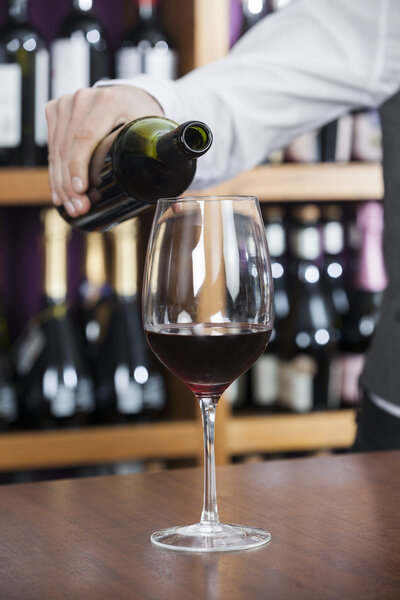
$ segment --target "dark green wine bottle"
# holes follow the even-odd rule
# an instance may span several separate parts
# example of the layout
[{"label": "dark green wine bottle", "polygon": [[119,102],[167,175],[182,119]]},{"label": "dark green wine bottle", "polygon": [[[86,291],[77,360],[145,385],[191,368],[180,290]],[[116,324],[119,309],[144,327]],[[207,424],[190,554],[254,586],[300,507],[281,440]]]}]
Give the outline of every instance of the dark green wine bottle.
[{"label": "dark green wine bottle", "polygon": [[199,121],[190,121],[178,125],[172,120],[161,117],[145,117],[136,120],[114,131],[102,140],[93,153],[89,169],[90,186],[88,192],[91,203],[89,212],[74,218],[69,216],[63,207],[59,208],[60,213],[72,226],[84,231],[104,231],[151,208],[162,197],[176,197],[186,190],[192,181],[196,170],[196,159],[210,148],[212,141],[212,133],[206,125]]}]

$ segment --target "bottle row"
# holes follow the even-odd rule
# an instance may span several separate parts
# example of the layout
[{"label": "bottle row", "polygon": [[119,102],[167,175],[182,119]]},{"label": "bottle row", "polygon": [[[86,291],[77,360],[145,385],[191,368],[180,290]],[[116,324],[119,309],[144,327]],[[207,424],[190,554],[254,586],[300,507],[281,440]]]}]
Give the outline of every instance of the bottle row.
[{"label": "bottle row", "polygon": [[[114,52],[109,39],[112,32],[96,17],[101,0],[73,0],[68,12],[58,25],[58,31],[54,38],[45,40],[31,23],[28,11],[35,4],[35,0],[8,0],[8,19],[0,31],[0,166],[43,165],[47,163],[47,130],[44,113],[44,105],[49,99],[72,93],[81,88],[91,86],[100,80],[112,77],[130,79],[141,72],[173,80],[179,71],[177,51],[164,30],[162,15],[170,8],[165,0],[131,0],[135,10],[134,28],[121,34]],[[374,110],[360,110],[353,114],[346,115],[318,130],[304,135],[285,148],[266,158],[270,162],[294,161],[298,162],[343,161],[355,160],[376,161],[381,159],[381,133],[378,113]],[[260,0],[231,0],[230,9],[231,45],[262,18],[281,8],[287,2]],[[43,30],[46,20],[42,14]]]},{"label": "bottle row", "polygon": [[68,300],[68,247],[71,230],[55,209],[47,209],[41,213],[42,265],[43,281],[41,309],[7,350],[6,332],[3,328],[0,368],[0,423],[5,427],[42,427],[94,423],[110,423],[161,418],[166,400],[165,376],[161,366],[151,352],[144,335],[137,292],[138,278],[138,220],[130,220],[106,234],[93,233],[84,237],[84,274],[80,287],[80,302],[75,306]]},{"label": "bottle row", "polygon": [[0,33],[0,109],[2,116],[0,120],[0,166],[46,164],[47,131],[44,113],[44,104],[50,99],[73,93],[80,88],[92,86],[95,82],[112,77],[129,78],[141,73],[148,73],[165,78],[175,78],[177,74],[177,55],[160,23],[158,8],[159,1],[153,0],[138,0],[133,2],[137,13],[133,30],[127,32],[114,56],[111,51],[106,29],[96,17],[92,0],[73,0],[69,11],[60,24],[56,38],[47,43],[30,22],[28,10],[34,2],[26,0],[8,0],[8,18]]},{"label": "bottle row", "polygon": [[249,372],[241,377],[227,392],[229,398],[236,407],[252,405],[278,411],[305,412],[316,410],[356,406],[360,397],[359,379],[364,363],[365,355],[377,322],[383,292],[387,282],[382,246],[383,208],[381,203],[371,201],[353,205],[327,204],[305,204],[284,210],[281,206],[265,206],[264,211],[267,238],[270,250],[275,292],[275,323],[269,346]]},{"label": "bottle row", "polygon": [[[7,322],[4,310],[0,322],[0,423],[5,427],[42,427],[74,424],[122,422],[164,417],[168,406],[165,372],[150,350],[143,333],[138,292],[144,245],[139,242],[139,228],[146,224],[138,219],[127,221],[105,234],[95,232],[84,236],[75,232],[81,242],[78,252],[71,252],[71,230],[54,208],[40,212],[41,264],[40,310],[13,336],[11,347],[7,339]],[[233,384],[226,394],[236,407],[251,405],[274,411],[303,412],[357,405],[359,397],[359,377],[378,316],[386,278],[382,249],[383,209],[380,202],[370,202],[350,204],[262,205],[274,279],[275,319],[274,330],[266,351],[249,371]],[[26,278],[31,271],[36,280],[40,276],[35,267],[34,247],[25,246],[22,255],[31,257],[25,271],[19,262],[10,266],[14,277],[16,272],[28,294],[20,302],[32,301],[34,281]],[[80,271],[77,297],[71,293],[71,267]],[[14,240],[25,239],[26,228],[32,229],[32,218],[24,230],[13,229],[13,256],[16,250]]]}]

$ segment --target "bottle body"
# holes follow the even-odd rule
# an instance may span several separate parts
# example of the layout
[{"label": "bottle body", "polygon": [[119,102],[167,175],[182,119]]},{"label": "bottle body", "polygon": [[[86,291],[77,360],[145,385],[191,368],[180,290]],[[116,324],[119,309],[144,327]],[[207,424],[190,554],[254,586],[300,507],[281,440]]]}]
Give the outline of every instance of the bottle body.
[{"label": "bottle body", "polygon": [[359,378],[365,362],[365,353],[373,335],[378,318],[384,290],[387,283],[387,277],[384,262],[382,243],[383,227],[383,208],[381,204],[376,202],[366,202],[357,207],[356,223],[359,238],[357,243],[358,247],[353,249],[355,260],[349,292],[349,310],[343,320],[343,332],[340,348],[343,374],[341,394],[343,406],[355,406],[360,400]]},{"label": "bottle body", "polygon": [[91,0],[73,0],[72,9],[62,24],[57,37],[51,44],[51,64],[52,68],[51,93],[52,98],[58,98],[63,95],[73,93],[81,88],[89,87],[101,79],[109,77],[111,73],[109,50],[103,28],[91,12],[92,4]]},{"label": "bottle body", "polygon": [[177,75],[177,55],[161,26],[158,11],[157,0],[138,0],[138,21],[134,28],[124,39],[116,55],[116,78],[130,78],[140,73],[144,73],[165,79],[175,79]]},{"label": "bottle body", "polygon": [[91,201],[91,207],[88,213],[75,218],[69,217],[63,207],[59,208],[60,213],[72,226],[85,231],[103,231],[143,212],[154,206],[160,197],[178,197],[190,184],[196,171],[196,158],[206,152],[212,143],[212,134],[206,125],[198,121],[190,121],[179,126],[171,120],[160,117],[146,117],[132,122],[113,132],[102,141],[93,154],[89,171],[90,177],[90,187],[88,194]]},{"label": "bottle body", "polygon": [[281,359],[281,326],[289,311],[287,248],[286,230],[284,220],[283,210],[278,206],[265,208],[266,218],[265,230],[271,259],[271,267],[274,284],[274,298],[275,318],[270,340],[266,350],[253,366],[251,372],[252,401],[256,406],[273,407],[278,403],[280,395]]},{"label": "bottle body", "polygon": [[100,341],[96,372],[96,389],[97,417],[99,421],[120,422],[145,419],[160,415],[165,404],[165,384],[164,377],[157,362],[148,345],[144,334],[141,315],[137,297],[138,271],[137,249],[138,233],[138,220],[134,219],[115,228],[110,232],[113,261],[112,285],[114,294],[110,307],[110,313],[107,326]]},{"label": "bottle body", "polygon": [[308,205],[295,210],[296,223],[290,240],[292,253],[294,258],[289,283],[290,311],[282,326],[282,384],[280,401],[285,408],[295,412],[306,412],[330,407],[330,389],[332,378],[331,368],[332,358],[335,354],[339,336],[339,329],[333,304],[324,282],[321,260],[322,241],[318,226],[320,215],[318,206]]},{"label": "bottle body", "polygon": [[70,308],[67,298],[67,244],[69,233],[67,224],[61,219],[54,208],[42,213],[43,230],[42,234],[44,247],[43,262],[44,275],[42,308],[23,333],[15,351],[15,364],[21,385],[21,415],[23,423],[26,427],[60,426],[85,423],[94,408],[94,386],[84,351],[83,341],[78,325]]},{"label": "bottle body", "polygon": [[0,166],[32,166],[46,163],[47,153],[47,131],[44,113],[44,106],[49,97],[49,56],[43,40],[27,21],[27,0],[10,0],[8,21],[0,33],[0,106],[2,117],[0,121]]}]

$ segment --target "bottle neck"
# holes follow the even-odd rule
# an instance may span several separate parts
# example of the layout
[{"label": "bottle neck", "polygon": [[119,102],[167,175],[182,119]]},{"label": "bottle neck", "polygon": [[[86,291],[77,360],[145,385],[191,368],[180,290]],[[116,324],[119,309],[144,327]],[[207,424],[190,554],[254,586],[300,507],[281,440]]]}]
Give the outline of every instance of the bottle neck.
[{"label": "bottle neck", "polygon": [[93,1],[94,0],[73,0],[73,7],[76,11],[83,12],[88,12],[92,9]]},{"label": "bottle neck", "polygon": [[43,290],[45,297],[55,303],[65,302],[67,295],[67,249],[70,232],[69,228],[59,215],[56,209],[50,209],[44,213],[43,218],[44,266],[44,277]]},{"label": "bottle neck", "polygon": [[158,24],[158,0],[138,0],[138,16],[141,23],[147,27],[154,26]]},{"label": "bottle neck", "polygon": [[365,230],[362,234],[362,239],[359,257],[356,281],[357,288],[369,292],[380,292],[384,290],[387,284],[387,276],[384,261],[382,247],[382,239],[380,233],[376,231]]},{"label": "bottle neck", "polygon": [[131,298],[137,295],[137,227],[136,218],[123,223],[111,230],[110,234],[112,238],[114,255],[112,284],[115,292],[119,297]]},{"label": "bottle neck", "polygon": [[372,292],[380,292],[384,290],[387,284],[387,275],[384,260],[382,244],[383,228],[383,208],[381,203],[373,202],[368,202],[360,207],[357,212],[357,223],[361,237],[361,243],[358,260],[358,264],[356,280],[356,286],[362,290]]},{"label": "bottle neck", "polygon": [[86,295],[88,300],[96,301],[100,296],[102,290],[107,283],[107,277],[106,260],[104,242],[104,235],[98,232],[94,232],[87,235],[85,239],[86,243],[85,248],[85,263]]},{"label": "bottle neck", "polygon": [[343,228],[340,222],[336,221],[329,221],[324,225],[323,230],[323,246],[325,254],[337,256],[343,252],[344,248],[344,233]]},{"label": "bottle neck", "polygon": [[210,148],[212,141],[212,134],[208,127],[203,123],[199,121],[188,121],[178,126],[175,130],[161,135],[156,140],[156,152],[158,159],[170,166],[177,166],[192,159],[200,157]]},{"label": "bottle neck", "polygon": [[10,18],[14,21],[18,23],[23,23],[27,22],[28,18],[28,0],[9,0],[9,6],[8,10]]}]

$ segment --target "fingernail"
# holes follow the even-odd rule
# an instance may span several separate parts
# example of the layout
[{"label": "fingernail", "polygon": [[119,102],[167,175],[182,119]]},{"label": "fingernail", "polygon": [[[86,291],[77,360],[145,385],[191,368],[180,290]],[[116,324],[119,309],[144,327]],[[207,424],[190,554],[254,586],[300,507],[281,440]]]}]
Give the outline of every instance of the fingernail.
[{"label": "fingernail", "polygon": [[76,211],[75,207],[71,201],[66,201],[64,206],[67,212],[70,216],[74,216],[76,215]]},{"label": "fingernail", "polygon": [[81,200],[77,198],[73,198],[71,201],[77,211],[81,211],[83,207],[83,204]]},{"label": "fingernail", "polygon": [[83,183],[81,179],[81,178],[74,176],[72,179],[72,186],[74,191],[78,193],[83,191]]},{"label": "fingernail", "polygon": [[51,197],[52,197],[52,201],[54,204],[58,204],[59,203],[59,199],[57,194],[55,193],[57,192],[52,192]]}]

